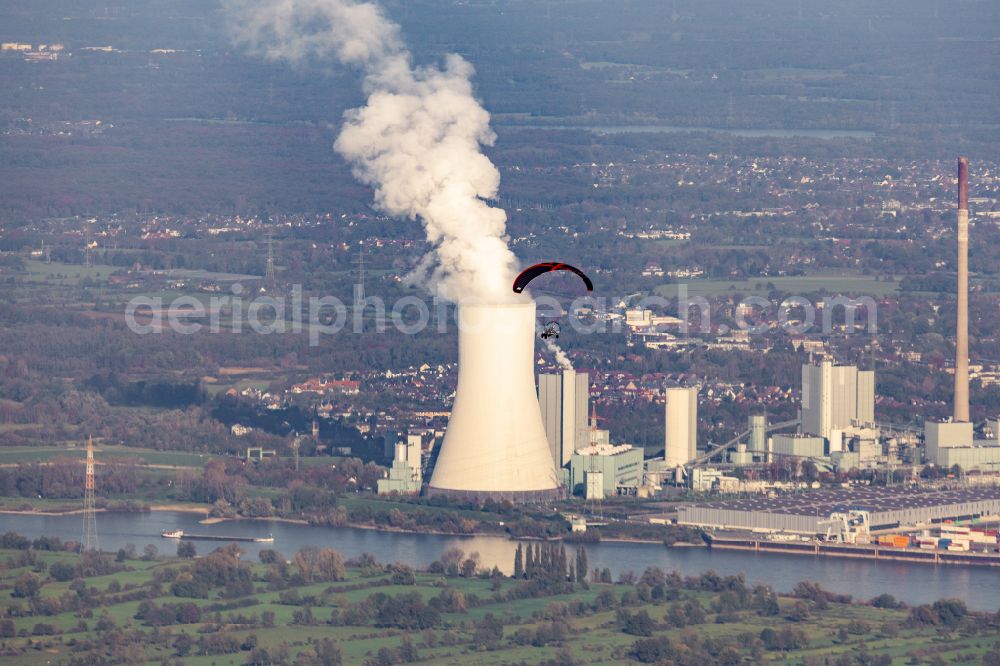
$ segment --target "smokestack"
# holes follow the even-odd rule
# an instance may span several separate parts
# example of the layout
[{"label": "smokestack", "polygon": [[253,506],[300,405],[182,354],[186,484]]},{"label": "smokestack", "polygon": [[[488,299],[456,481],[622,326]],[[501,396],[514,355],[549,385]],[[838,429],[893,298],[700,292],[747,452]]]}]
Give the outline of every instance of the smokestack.
[{"label": "smokestack", "polygon": [[535,302],[513,304],[461,304],[458,309],[459,333],[459,374],[455,400],[448,426],[428,489],[428,493],[516,500],[540,499],[560,495],[553,461],[536,397],[534,372]]},{"label": "smokestack", "polygon": [[954,421],[959,422],[969,422],[968,331],[968,225],[969,218],[968,205],[968,159],[961,156],[958,160],[958,192],[957,237],[958,258],[957,267],[957,307],[956,350],[954,383]]}]

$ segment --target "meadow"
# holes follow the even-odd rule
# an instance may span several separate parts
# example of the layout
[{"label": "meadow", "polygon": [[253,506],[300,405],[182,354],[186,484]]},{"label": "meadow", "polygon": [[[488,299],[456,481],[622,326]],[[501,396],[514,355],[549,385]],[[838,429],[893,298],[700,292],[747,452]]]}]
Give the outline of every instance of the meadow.
[{"label": "meadow", "polygon": [[0,555],[0,656],[10,664],[171,662],[189,664],[305,663],[310,664],[594,664],[649,663],[892,664],[995,663],[1000,632],[997,615],[968,613],[959,601],[909,609],[884,596],[873,602],[846,599],[804,582],[789,596],[777,596],[768,588],[747,586],[741,578],[707,574],[686,579],[657,570],[623,575],[619,582],[576,580],[572,564],[587,565],[558,546],[540,546],[541,558],[518,579],[476,569],[476,555],[450,551],[423,573],[398,565],[379,564],[372,556],[344,564],[332,551],[300,552],[286,557],[272,551],[259,562],[242,561],[234,544],[207,555],[184,552],[185,558],[159,558],[121,551],[115,556],[62,552],[57,542],[26,544],[7,534]]}]

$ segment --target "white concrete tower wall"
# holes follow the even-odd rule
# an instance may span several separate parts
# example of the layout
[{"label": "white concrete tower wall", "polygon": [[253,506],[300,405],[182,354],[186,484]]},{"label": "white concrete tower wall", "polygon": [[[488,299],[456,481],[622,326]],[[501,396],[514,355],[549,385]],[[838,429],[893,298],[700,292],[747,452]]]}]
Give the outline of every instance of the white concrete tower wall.
[{"label": "white concrete tower wall", "polygon": [[574,432],[575,440],[573,450],[568,452],[563,450],[563,464],[568,463],[574,451],[590,445],[590,431],[588,423],[590,412],[589,385],[589,374],[582,372],[576,372],[574,393],[576,402],[574,412]]},{"label": "white concrete tower wall", "polygon": [[562,376],[557,374],[540,374],[538,378],[538,402],[553,463],[556,467],[561,466],[562,422]]},{"label": "white concrete tower wall", "polygon": [[875,372],[872,370],[859,370],[857,374],[857,399],[856,420],[863,423],[868,424],[875,422],[874,408],[875,398]]},{"label": "white concrete tower wall", "polygon": [[560,374],[540,374],[538,378],[538,403],[554,464],[559,468],[569,463],[575,451],[589,445],[589,375],[585,373],[567,370]]},{"label": "white concrete tower wall", "polygon": [[576,393],[577,386],[575,370],[567,369],[562,372],[562,419],[559,464],[560,468],[569,462],[576,448],[578,422],[577,417],[577,409],[578,405]]},{"label": "white concrete tower wall", "polygon": [[458,308],[459,334],[459,372],[456,396],[448,426],[429,486],[429,493],[517,498],[559,494],[559,489],[535,390],[534,369],[535,304],[527,303],[496,305],[463,304]]},{"label": "white concrete tower wall", "polygon": [[696,457],[697,453],[697,407],[698,387],[693,387],[689,389],[688,424],[688,459],[690,460]]},{"label": "white concrete tower wall", "polygon": [[665,424],[665,464],[672,467],[683,465],[695,457],[696,451],[697,407],[697,388],[672,387],[666,389]]},{"label": "white concrete tower wall", "polygon": [[836,429],[849,427],[857,414],[857,368],[853,366],[832,366],[830,383],[831,389],[830,412],[829,426],[827,430],[819,434],[828,439],[832,431]]},{"label": "white concrete tower wall", "polygon": [[802,392],[801,415],[801,429],[803,433],[819,434],[824,426],[824,419],[822,399],[824,391],[823,380],[823,368],[822,364],[818,366],[807,364],[802,366]]},{"label": "white concrete tower wall", "polygon": [[766,415],[750,415],[748,424],[750,432],[749,441],[749,450],[754,453],[759,454],[766,451]]},{"label": "white concrete tower wall", "polygon": [[833,379],[832,362],[825,360],[820,363],[819,370],[819,383],[820,391],[818,400],[819,416],[819,430],[815,433],[825,437],[832,427],[833,413]]},{"label": "white concrete tower wall", "polygon": [[414,472],[417,479],[420,479],[422,475],[422,459],[423,437],[418,434],[408,434],[404,459]]}]

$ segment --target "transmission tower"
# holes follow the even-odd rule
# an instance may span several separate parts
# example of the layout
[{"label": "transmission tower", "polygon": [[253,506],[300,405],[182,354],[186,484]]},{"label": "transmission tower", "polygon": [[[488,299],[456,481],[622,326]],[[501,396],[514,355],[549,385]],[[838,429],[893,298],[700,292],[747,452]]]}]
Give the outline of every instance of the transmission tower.
[{"label": "transmission tower", "polygon": [[94,459],[93,438],[88,435],[85,480],[85,490],[83,518],[84,522],[82,552],[98,551],[99,547],[96,520]]},{"label": "transmission tower", "polygon": [[266,235],[267,251],[265,278],[265,285],[268,289],[273,288],[275,281],[274,255],[273,252],[273,233],[269,230]]}]

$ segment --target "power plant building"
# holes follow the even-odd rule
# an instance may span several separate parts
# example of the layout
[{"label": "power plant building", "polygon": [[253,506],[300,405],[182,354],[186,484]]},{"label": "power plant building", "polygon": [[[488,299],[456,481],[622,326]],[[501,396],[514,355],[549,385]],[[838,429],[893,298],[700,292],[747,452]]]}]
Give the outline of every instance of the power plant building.
[{"label": "power plant building", "polygon": [[560,496],[561,491],[535,391],[535,303],[527,302],[506,304],[461,304],[456,313],[459,329],[459,368],[456,395],[448,425],[427,492],[433,494],[526,501]]},{"label": "power plant building", "polygon": [[802,366],[802,432],[828,439],[832,438],[835,430],[842,430],[858,423],[874,423],[875,371],[862,371],[853,366],[836,366],[829,360],[825,359],[818,364],[807,364]]},{"label": "power plant building", "polygon": [[587,424],[589,409],[589,377],[587,373],[566,370],[559,374],[540,374],[538,378],[538,402],[553,463],[557,467],[562,467],[568,464],[575,450],[590,445],[590,436]]},{"label": "power plant building", "polygon": [[598,477],[603,485],[603,495],[626,494],[636,492],[642,483],[644,470],[643,461],[643,449],[626,445],[611,446],[602,444],[584,447],[574,453],[570,462],[570,479],[571,489],[590,498],[595,492],[592,485]]},{"label": "power plant building", "polygon": [[418,434],[408,434],[406,442],[397,442],[395,446],[394,459],[387,478],[377,480],[377,494],[419,494],[422,484],[422,437]]},{"label": "power plant building", "polygon": [[996,439],[975,439],[972,422],[938,421],[927,421],[924,425],[925,456],[928,462],[940,467],[949,468],[957,465],[964,470],[1000,471],[1000,442]]},{"label": "power plant building", "polygon": [[697,429],[697,405],[698,387],[668,387],[666,391],[665,422],[665,464],[670,467],[682,466],[696,457]]},{"label": "power plant building", "polygon": [[804,458],[820,458],[826,456],[826,439],[815,435],[799,434],[777,434],[772,437],[772,453],[777,456],[790,456]]}]

